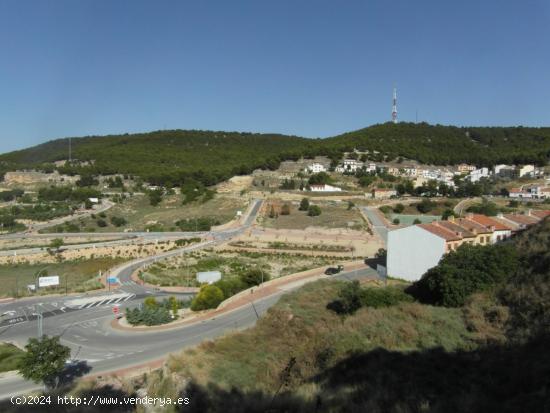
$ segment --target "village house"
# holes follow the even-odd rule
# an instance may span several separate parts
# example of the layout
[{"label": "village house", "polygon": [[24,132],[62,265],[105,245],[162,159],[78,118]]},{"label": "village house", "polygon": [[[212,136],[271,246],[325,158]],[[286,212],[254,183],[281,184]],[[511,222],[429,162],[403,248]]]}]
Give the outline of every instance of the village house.
[{"label": "village house", "polygon": [[466,179],[468,179],[472,182],[478,182],[480,179],[485,178],[489,176],[489,171],[487,167],[481,167],[483,168],[476,169],[470,172]]},{"label": "village house", "polygon": [[337,167],[335,169],[336,172],[345,173],[354,173],[363,166],[363,163],[354,159],[344,159],[343,163]]},{"label": "village house", "polygon": [[463,163],[458,165],[457,164],[457,168],[458,172],[463,173],[468,173],[476,169],[476,166],[470,165]]},{"label": "village house", "polygon": [[328,184],[312,184],[314,185],[310,185],[310,190],[313,192],[338,192],[342,191],[342,189]]},{"label": "village house", "polygon": [[394,189],[376,188],[372,190],[372,198],[377,199],[389,199],[389,198],[397,196],[397,191]]},{"label": "village house", "polygon": [[532,210],[524,214],[500,214],[494,218],[479,214],[469,214],[464,218],[456,218],[450,217],[448,221],[437,221],[427,224],[419,224],[393,230],[388,233],[387,254],[387,275],[411,281],[418,280],[428,270],[437,265],[443,255],[458,248],[462,244],[467,243],[475,245],[488,245],[500,242],[510,238],[513,234],[539,222],[550,215],[550,211],[544,210]]},{"label": "village house", "polygon": [[316,162],[311,164],[306,167],[306,170],[311,173],[315,173],[326,172],[327,169],[320,163]]}]

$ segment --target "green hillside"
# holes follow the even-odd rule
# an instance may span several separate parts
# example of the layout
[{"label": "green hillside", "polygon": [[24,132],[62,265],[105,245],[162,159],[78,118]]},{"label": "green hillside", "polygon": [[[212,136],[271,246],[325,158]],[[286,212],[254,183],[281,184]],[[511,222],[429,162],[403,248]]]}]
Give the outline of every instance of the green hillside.
[{"label": "green hillside", "polygon": [[[355,149],[371,151],[370,160],[392,160],[401,157],[418,160],[423,163],[447,165],[465,162],[488,166],[498,163],[528,163],[546,164],[550,153],[550,128],[502,127],[476,127],[472,128],[436,125],[404,123],[395,124],[384,123],[325,139],[311,139],[275,134],[260,134],[231,132],[168,130],[137,134],[114,135],[102,137],[72,138],[73,158],[82,161],[94,161],[90,166],[75,165],[59,168],[61,172],[102,174],[119,173],[137,175],[153,183],[180,183],[190,176],[206,184],[212,184],[237,174],[246,174],[257,168],[275,169],[282,160],[293,160],[303,156],[326,155],[337,161],[345,152]],[[30,148],[0,155],[0,171],[25,168],[54,169],[52,162],[68,158],[68,138],[52,141]]]},{"label": "green hillside", "polygon": [[377,151],[391,159],[401,156],[427,164],[451,165],[463,162],[486,166],[502,163],[531,163],[546,164],[550,155],[550,128],[504,127],[461,127],[407,123],[386,123],[372,126],[324,140],[323,145],[336,151],[356,149]]}]

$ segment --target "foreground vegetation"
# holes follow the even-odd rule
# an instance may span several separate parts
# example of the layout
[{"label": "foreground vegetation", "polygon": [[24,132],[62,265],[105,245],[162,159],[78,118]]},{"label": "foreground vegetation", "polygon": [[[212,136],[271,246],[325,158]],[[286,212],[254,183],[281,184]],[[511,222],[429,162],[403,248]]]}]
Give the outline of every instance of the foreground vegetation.
[{"label": "foreground vegetation", "polygon": [[16,370],[21,360],[25,353],[17,347],[11,344],[7,343],[0,343],[0,373],[7,371]]}]

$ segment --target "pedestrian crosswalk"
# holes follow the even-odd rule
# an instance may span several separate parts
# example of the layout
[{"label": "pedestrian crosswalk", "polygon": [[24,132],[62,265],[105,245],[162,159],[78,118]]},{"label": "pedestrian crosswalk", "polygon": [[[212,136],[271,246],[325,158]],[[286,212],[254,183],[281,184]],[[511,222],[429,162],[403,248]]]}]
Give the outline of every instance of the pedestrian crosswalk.
[{"label": "pedestrian crosswalk", "polygon": [[133,281],[125,281],[118,283],[121,285],[130,286],[137,285],[137,283]]},{"label": "pedestrian crosswalk", "polygon": [[90,308],[116,304],[124,302],[134,298],[137,294],[126,292],[120,292],[113,294],[80,298],[71,300],[65,303],[66,306],[72,309],[88,309]]},{"label": "pedestrian crosswalk", "polygon": [[116,304],[127,301],[135,297],[135,294],[130,294],[124,297],[118,297],[105,299],[84,304],[81,305],[76,308],[80,309],[86,309],[94,307],[100,307],[100,306]]}]

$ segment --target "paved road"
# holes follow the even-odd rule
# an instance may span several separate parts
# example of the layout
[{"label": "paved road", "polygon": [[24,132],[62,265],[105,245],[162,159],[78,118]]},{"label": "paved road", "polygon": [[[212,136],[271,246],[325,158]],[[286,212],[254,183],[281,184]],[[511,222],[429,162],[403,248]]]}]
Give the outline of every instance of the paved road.
[{"label": "paved road", "polygon": [[374,207],[363,207],[362,209],[367,216],[371,223],[374,229],[379,235],[383,241],[386,246],[387,240],[388,229],[383,221]]},{"label": "paved road", "polygon": [[[122,369],[160,359],[167,354],[179,351],[183,348],[196,345],[204,340],[219,337],[229,332],[243,329],[253,326],[261,315],[277,302],[282,295],[298,288],[303,284],[299,283],[267,297],[257,300],[250,304],[212,318],[179,328],[164,331],[160,330],[148,332],[130,332],[111,329],[110,322],[113,318],[110,306],[93,307],[87,311],[75,311],[44,319],[44,333],[51,335],[60,335],[63,343],[71,348],[71,358],[85,361],[92,369],[90,374],[99,374]],[[24,393],[41,387],[16,376],[0,378],[0,399],[16,394]],[[37,322],[20,324],[5,328],[0,331],[0,338],[6,340],[25,341],[36,334]],[[368,268],[341,273],[332,279],[348,280],[366,277],[372,278],[377,277],[376,271]],[[122,308],[136,305],[136,301],[123,303]]]}]

